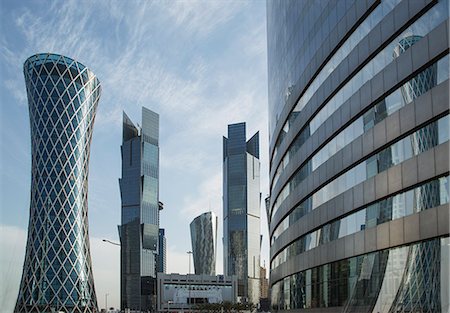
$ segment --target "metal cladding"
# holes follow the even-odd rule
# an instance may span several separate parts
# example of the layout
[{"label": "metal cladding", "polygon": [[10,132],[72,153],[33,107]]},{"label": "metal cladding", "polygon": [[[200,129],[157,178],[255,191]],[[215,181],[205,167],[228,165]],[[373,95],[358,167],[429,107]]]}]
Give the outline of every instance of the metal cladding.
[{"label": "metal cladding", "polygon": [[97,301],[94,288],[88,232],[88,167],[93,126],[101,89],[99,81],[93,73],[83,65],[65,56],[45,53],[31,56],[24,64],[24,73],[29,106],[31,133],[31,152],[32,156],[30,213],[26,251],[22,277],[15,312],[51,312],[55,311],[74,312],[97,312]]},{"label": "metal cladding", "polygon": [[448,29],[449,0],[422,2],[402,0],[361,1],[267,0],[267,11],[269,105],[270,195],[266,200],[266,209],[269,220],[271,309],[275,311],[384,312],[449,312],[449,235],[448,206],[450,202],[448,150],[450,134],[448,103],[450,68]]}]

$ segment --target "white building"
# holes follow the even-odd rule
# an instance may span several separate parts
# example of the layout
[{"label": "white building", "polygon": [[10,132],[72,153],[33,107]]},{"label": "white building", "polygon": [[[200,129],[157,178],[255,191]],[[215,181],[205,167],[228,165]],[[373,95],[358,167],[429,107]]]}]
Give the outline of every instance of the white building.
[{"label": "white building", "polygon": [[235,303],[237,298],[237,276],[233,276],[229,277],[221,275],[214,276],[206,275],[199,275],[189,274],[187,275],[158,273],[157,280],[157,287],[158,293],[157,306],[159,312],[176,312],[188,310],[192,306],[199,304],[210,303],[217,303],[228,302]]}]

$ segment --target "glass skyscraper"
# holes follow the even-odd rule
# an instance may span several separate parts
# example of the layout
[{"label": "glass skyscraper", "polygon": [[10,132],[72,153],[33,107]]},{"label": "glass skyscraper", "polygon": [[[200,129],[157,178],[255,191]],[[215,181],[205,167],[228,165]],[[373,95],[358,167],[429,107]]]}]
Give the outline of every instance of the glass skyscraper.
[{"label": "glass skyscraper", "polygon": [[449,312],[449,106],[449,77],[448,0],[430,1],[389,0],[295,1],[268,0],[267,5],[269,86],[270,196],[267,200],[267,211],[269,220],[271,301],[273,310],[313,310],[319,312]]},{"label": "glass skyscraper", "polygon": [[246,142],[246,123],[228,124],[228,138],[223,137],[223,203],[224,235],[223,239],[224,253],[224,274],[228,276],[236,275],[238,279],[238,296],[241,302],[259,303],[260,292],[259,288],[260,262],[260,184],[259,137],[259,132]]},{"label": "glass skyscraper", "polygon": [[217,229],[218,225],[217,216],[212,212],[207,212],[198,216],[191,222],[190,227],[192,248],[195,274],[199,275],[203,274],[212,276],[216,275],[216,265],[217,243]]},{"label": "glass skyscraper", "polygon": [[91,262],[88,229],[88,177],[90,146],[94,121],[101,90],[99,80],[88,68],[70,58],[54,54],[45,53],[31,56],[24,62],[24,71],[29,107],[31,135],[31,152],[32,156],[30,214],[27,243],[22,278],[14,312],[98,312],[97,301],[94,286]]},{"label": "glass skyscraper", "polygon": [[165,229],[160,228],[159,231],[159,240],[158,253],[157,268],[157,272],[160,273],[166,273],[166,244]]},{"label": "glass skyscraper", "polygon": [[142,122],[140,127],[136,127],[124,112],[123,119],[123,139],[121,148],[122,160],[122,176],[119,181],[122,204],[121,219],[121,224],[119,228],[121,245],[121,309],[148,311],[156,308],[156,281],[157,261],[159,250],[158,244],[159,238],[159,212],[162,207],[159,201],[159,115],[143,106],[142,111]]}]

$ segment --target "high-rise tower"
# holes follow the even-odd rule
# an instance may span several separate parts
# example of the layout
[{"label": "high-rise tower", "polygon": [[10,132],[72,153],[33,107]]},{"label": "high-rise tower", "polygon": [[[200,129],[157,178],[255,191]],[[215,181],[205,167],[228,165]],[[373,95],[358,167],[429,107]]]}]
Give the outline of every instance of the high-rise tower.
[{"label": "high-rise tower", "polygon": [[228,125],[228,138],[223,137],[223,201],[224,235],[223,239],[224,253],[224,274],[229,276],[238,275],[238,295],[242,301],[257,304],[260,296],[259,287],[260,261],[260,203],[261,199],[260,190],[259,134],[258,132],[246,142],[246,128],[245,123]]},{"label": "high-rise tower", "polygon": [[45,53],[31,56],[24,62],[24,71],[29,107],[31,135],[32,172],[31,185],[30,214],[25,260],[18,299],[15,308],[15,312],[97,312],[97,301],[95,293],[91,263],[88,230],[88,170],[91,138],[96,110],[101,90],[99,81],[93,73],[83,65],[67,57],[54,54]]},{"label": "high-rise tower", "polygon": [[199,275],[201,274],[212,275],[216,275],[216,265],[217,243],[217,216],[212,212],[207,212],[198,216],[191,222],[190,227],[192,248],[194,264],[195,274]]},{"label": "high-rise tower", "polygon": [[270,279],[272,310],[293,311],[390,313],[397,312],[446,312],[450,311],[449,290],[449,141],[449,1],[368,0],[363,1],[267,0],[270,155],[270,196],[267,202],[270,242]]},{"label": "high-rise tower", "polygon": [[159,240],[158,253],[157,268],[157,272],[160,273],[166,273],[166,244],[165,229],[161,228],[159,230]]},{"label": "high-rise tower", "polygon": [[127,309],[145,311],[155,309],[156,280],[159,232],[159,211],[163,207],[159,200],[159,115],[143,106],[142,111],[142,123],[140,127],[136,127],[124,112],[123,119],[123,138],[121,150],[122,158],[122,177],[119,181],[122,205],[120,233],[121,249],[121,310]]}]

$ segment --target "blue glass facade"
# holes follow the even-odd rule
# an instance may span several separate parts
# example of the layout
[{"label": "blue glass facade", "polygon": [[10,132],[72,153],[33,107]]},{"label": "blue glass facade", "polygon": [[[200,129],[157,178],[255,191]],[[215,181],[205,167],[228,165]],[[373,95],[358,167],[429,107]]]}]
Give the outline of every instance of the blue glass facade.
[{"label": "blue glass facade", "polygon": [[259,132],[246,142],[246,130],[245,123],[236,124],[228,125],[228,137],[223,137],[223,200],[224,236],[223,240],[224,250],[224,274],[228,276],[236,275],[238,279],[238,295],[243,302],[259,303],[260,233],[260,191]]},{"label": "blue glass facade", "polygon": [[28,58],[24,64],[24,71],[30,114],[32,166],[30,213],[26,251],[21,284],[14,312],[98,312],[93,280],[88,231],[88,216],[87,195],[89,155],[94,120],[101,90],[100,83],[93,73],[83,65],[67,57],[54,54],[37,54]]},{"label": "blue glass facade", "polygon": [[160,273],[166,273],[166,244],[165,229],[160,228],[159,231],[159,240],[158,253],[157,268],[157,272]]},{"label": "blue glass facade", "polygon": [[296,1],[267,0],[269,90],[270,196],[266,201],[270,240],[270,275],[272,310],[302,310],[318,312],[444,312],[449,311],[449,222],[448,218],[449,194],[448,180],[449,111],[448,107],[449,79],[448,0],[428,1],[388,0]]},{"label": "blue glass facade", "polygon": [[159,201],[159,115],[143,106],[141,127],[136,127],[125,113],[123,117],[123,138],[121,150],[122,156],[122,176],[119,180],[122,204],[122,222],[120,227],[121,253],[121,308],[126,309],[147,311],[155,308],[157,262],[159,250],[159,212],[162,207]]},{"label": "blue glass facade", "polygon": [[200,275],[204,274],[212,276],[216,276],[216,265],[217,243],[217,229],[218,225],[217,216],[212,212],[207,212],[198,216],[191,222],[190,227],[192,248],[195,274]]}]

